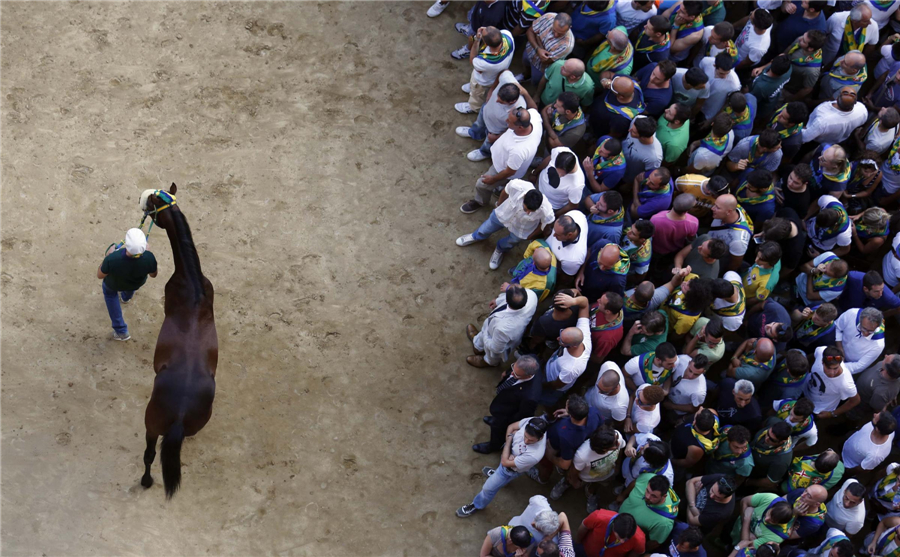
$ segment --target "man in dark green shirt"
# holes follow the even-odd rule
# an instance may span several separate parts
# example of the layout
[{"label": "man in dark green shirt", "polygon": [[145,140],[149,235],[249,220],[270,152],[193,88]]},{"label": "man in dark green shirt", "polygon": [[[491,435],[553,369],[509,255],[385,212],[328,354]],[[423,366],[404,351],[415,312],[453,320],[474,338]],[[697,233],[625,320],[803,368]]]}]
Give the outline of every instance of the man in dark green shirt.
[{"label": "man in dark green shirt", "polygon": [[102,280],[102,289],[114,332],[112,339],[126,342],[131,338],[124,320],[120,303],[120,293],[122,304],[128,304],[136,291],[145,284],[148,276],[155,278],[157,274],[157,263],[152,252],[148,251],[146,237],[141,229],[133,228],[127,231],[124,243],[116,246],[111,246],[97,272],[97,277]]}]

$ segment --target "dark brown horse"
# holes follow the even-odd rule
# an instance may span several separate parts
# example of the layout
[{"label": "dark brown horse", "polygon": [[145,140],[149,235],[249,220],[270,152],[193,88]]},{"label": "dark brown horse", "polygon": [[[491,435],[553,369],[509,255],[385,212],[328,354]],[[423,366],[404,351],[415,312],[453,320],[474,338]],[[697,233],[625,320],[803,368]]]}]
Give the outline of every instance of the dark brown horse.
[{"label": "dark brown horse", "polygon": [[187,221],[173,197],[178,187],[173,183],[169,192],[148,189],[142,196],[141,205],[156,225],[167,232],[172,247],[175,270],[165,287],[165,317],[158,339],[154,356],[155,379],[152,394],[145,413],[146,438],[147,446],[144,455],[145,472],[140,483],[147,489],[154,483],[150,470],[155,457],[158,437],[162,434],[161,462],[166,498],[171,498],[179,487],[181,479],[180,451],[184,437],[198,433],[210,419],[215,392],[215,377],[218,355],[218,344],[214,317],[212,284],[202,273],[199,259]]}]

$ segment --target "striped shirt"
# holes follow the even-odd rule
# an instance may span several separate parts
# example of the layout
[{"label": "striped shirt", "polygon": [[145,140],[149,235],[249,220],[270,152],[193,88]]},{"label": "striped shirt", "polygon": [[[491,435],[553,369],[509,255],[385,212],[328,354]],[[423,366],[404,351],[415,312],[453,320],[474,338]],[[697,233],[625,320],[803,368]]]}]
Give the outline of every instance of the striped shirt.
[{"label": "striped shirt", "polygon": [[[532,25],[532,29],[543,49],[549,53],[552,62],[558,60],[563,59],[574,49],[574,36],[570,28],[566,34],[558,38],[553,34],[553,22],[557,14],[552,12],[546,14],[535,20]],[[529,42],[526,47],[524,56],[535,64],[539,64],[542,70],[545,70],[550,64],[541,62],[537,55],[533,46]]]},{"label": "striped shirt", "polygon": [[576,554],[573,546],[573,542],[570,530],[564,530],[559,533],[558,544],[559,553],[560,557],[575,557]]}]

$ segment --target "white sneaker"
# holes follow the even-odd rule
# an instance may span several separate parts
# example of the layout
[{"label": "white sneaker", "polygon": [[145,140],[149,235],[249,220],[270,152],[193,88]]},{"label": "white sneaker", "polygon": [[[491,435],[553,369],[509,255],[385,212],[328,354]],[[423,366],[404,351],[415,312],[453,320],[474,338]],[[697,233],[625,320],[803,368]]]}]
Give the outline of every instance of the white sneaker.
[{"label": "white sneaker", "polygon": [[471,128],[468,126],[460,126],[455,128],[455,131],[458,136],[471,139],[469,132]]},{"label": "white sneaker", "polygon": [[519,73],[514,76],[516,80],[516,81],[520,82],[520,83],[525,81],[525,77],[523,73]]},{"label": "white sneaker", "polygon": [[471,91],[470,83],[465,83],[465,84],[461,86],[461,89],[464,93],[469,94]]},{"label": "white sneaker", "polygon": [[478,149],[474,149],[476,150],[470,151],[467,155],[467,159],[473,162],[479,162],[487,159],[489,157],[483,153]]},{"label": "white sneaker", "polygon": [[465,60],[469,59],[470,54],[470,50],[467,44],[455,50],[451,51],[451,57],[458,60]]},{"label": "white sneaker", "polygon": [[454,107],[459,113],[466,114],[474,114],[476,110],[473,110],[468,102],[455,103]]},{"label": "white sneaker", "polygon": [[499,248],[495,248],[489,263],[489,267],[492,271],[498,269],[504,257],[504,253]]},{"label": "white sneaker", "polygon": [[438,0],[427,10],[427,16],[432,18],[440,15],[449,5],[449,1],[442,3]]},{"label": "white sneaker", "polygon": [[455,29],[460,33],[468,36],[474,34],[471,25],[468,23],[455,23]]},{"label": "white sneaker", "polygon": [[456,239],[456,245],[462,247],[470,245],[478,241],[474,237],[472,233],[461,236]]}]

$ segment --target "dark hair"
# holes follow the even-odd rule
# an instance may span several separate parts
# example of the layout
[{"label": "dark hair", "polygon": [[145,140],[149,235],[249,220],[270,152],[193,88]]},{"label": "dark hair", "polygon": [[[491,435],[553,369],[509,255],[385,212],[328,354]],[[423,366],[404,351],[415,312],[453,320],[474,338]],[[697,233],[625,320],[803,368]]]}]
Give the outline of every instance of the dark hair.
[{"label": "dark hair", "polygon": [[696,426],[700,431],[704,432],[712,430],[716,422],[716,416],[708,409],[705,408],[699,412],[695,420]]},{"label": "dark hair", "polygon": [[713,280],[712,287],[712,293],[717,298],[725,298],[733,296],[735,292],[735,287],[733,283],[723,278],[717,278]]},{"label": "dark hair", "polygon": [[645,138],[651,137],[656,133],[658,125],[656,120],[648,117],[641,117],[634,120],[633,124],[640,137]]},{"label": "dark hair", "polygon": [[658,62],[657,66],[667,80],[671,79],[676,73],[677,69],[676,63],[669,59],[665,59]]},{"label": "dark hair", "polygon": [[519,525],[521,526],[516,526],[511,529],[509,534],[509,538],[517,547],[526,548],[532,544],[532,535],[526,527]]},{"label": "dark hair", "polygon": [[661,493],[666,494],[671,486],[669,479],[663,475],[655,475],[649,480],[648,485],[652,491]]},{"label": "dark hair", "polygon": [[809,363],[805,354],[799,350],[789,350],[785,357],[786,367],[789,374],[793,377],[800,377],[807,373],[809,369]]},{"label": "dark hair", "polygon": [[620,193],[614,190],[607,190],[609,191],[603,192],[602,197],[606,205],[608,210],[619,211],[623,207],[624,203],[623,199]]},{"label": "dark hair", "polygon": [[[603,147],[609,151],[612,156],[616,156],[622,152],[622,146],[620,140],[612,137],[606,137]],[[598,149],[600,146],[600,142],[598,142]]]},{"label": "dark hair", "polygon": [[[543,417],[534,417],[529,420],[525,427],[525,432],[535,438],[542,439],[549,426],[548,422]],[[784,423],[787,425],[784,421],[780,423]]]},{"label": "dark hair", "polygon": [[[808,122],[809,114],[809,110],[805,103],[801,101],[793,101],[786,104],[786,108],[789,116],[788,121],[793,124],[806,123]],[[808,169],[808,165],[803,165]]]},{"label": "dark hair", "polygon": [[704,536],[700,528],[694,526],[690,526],[682,531],[677,539],[676,544],[687,543],[690,548],[697,548],[702,544]]},{"label": "dark hair", "polygon": [[721,113],[713,118],[712,131],[715,136],[719,137],[723,137],[731,131],[733,127],[733,119],[727,114]]},{"label": "dark hair", "polygon": [[720,238],[710,238],[708,241],[708,249],[712,258],[717,260],[723,258],[728,252],[728,245]]},{"label": "dark hair", "polygon": [[762,227],[762,231],[764,236],[767,241],[779,242],[788,239],[792,230],[791,223],[788,219],[779,217],[773,217],[765,222]]},{"label": "dark hair", "polygon": [[835,543],[833,548],[837,550],[838,557],[852,557],[854,552],[854,548],[852,542],[848,539],[842,539]]},{"label": "dark hair", "polygon": [[776,76],[782,76],[791,69],[791,63],[788,57],[785,54],[781,54],[773,58],[769,70]]},{"label": "dark hair", "polygon": [[776,265],[782,256],[782,251],[781,247],[777,242],[771,241],[767,241],[761,245],[758,252],[759,254],[765,262],[771,265]]},{"label": "dark hair", "polygon": [[601,454],[611,450],[617,446],[618,441],[616,432],[609,427],[601,426],[594,433],[590,438],[589,441],[591,449],[595,452]]},{"label": "dark hair", "polygon": [[[648,334],[661,334],[665,328],[666,321],[666,317],[658,311],[651,312],[648,312],[640,318],[642,329]],[[898,361],[898,366],[900,366],[900,361]]]},{"label": "dark hair", "polygon": [[645,304],[650,302],[655,291],[655,288],[652,282],[648,281],[643,281],[635,287],[634,294],[635,299]]},{"label": "dark hair", "polygon": [[668,342],[663,342],[658,345],[655,352],[655,356],[661,359],[669,359],[677,357],[677,352],[675,346]]},{"label": "dark hair", "polygon": [[895,431],[897,427],[897,422],[893,415],[883,410],[879,415],[879,416],[875,424],[875,430],[876,428],[881,435],[889,435]]},{"label": "dark hair", "polygon": [[721,21],[713,26],[713,31],[716,35],[724,40],[731,40],[734,36],[734,26],[729,22],[725,21]]},{"label": "dark hair", "polygon": [[750,441],[751,435],[749,431],[745,426],[739,425],[734,425],[728,429],[727,435],[727,439],[729,442],[742,443],[747,443]]},{"label": "dark hair", "polygon": [[764,30],[769,29],[773,25],[774,19],[771,13],[765,9],[757,9],[753,12],[753,16],[752,18],[754,27],[760,28]]},{"label": "dark hair", "polygon": [[708,83],[709,79],[708,75],[699,67],[691,67],[684,75],[684,79],[690,86],[694,87]]},{"label": "dark hair", "polygon": [[779,546],[773,542],[769,542],[758,547],[755,553],[755,557],[776,557],[779,552]]},{"label": "dark hair", "polygon": [[644,448],[641,455],[648,464],[654,468],[659,468],[665,465],[669,459],[670,451],[668,444],[659,440],[655,440],[649,442]]},{"label": "dark hair", "polygon": [[624,301],[621,295],[615,292],[611,291],[607,291],[605,294],[607,301],[606,310],[615,313],[619,313],[624,305]]},{"label": "dark hair", "polygon": [[[788,524],[793,518],[793,510],[791,504],[784,500],[783,500],[770,507],[771,514],[770,519],[776,524]],[[791,428],[786,423],[782,422],[786,427]]]},{"label": "dark hair", "polygon": [[895,357],[888,363],[884,364],[884,368],[887,372],[890,377],[894,379],[900,378],[900,357]]},{"label": "dark hair", "polygon": [[728,192],[729,182],[724,176],[717,175],[710,178],[707,184],[707,189],[716,197]]},{"label": "dark hair", "polygon": [[715,68],[719,70],[730,71],[734,68],[734,60],[731,55],[723,51],[716,55],[714,60],[714,64]]},{"label": "dark hair", "polygon": [[506,295],[506,301],[509,308],[515,310],[525,307],[527,300],[527,294],[525,288],[518,284],[512,284],[507,289],[505,293]]},{"label": "dark hair", "polygon": [[710,364],[709,359],[705,354],[699,353],[692,359],[693,366],[698,369],[702,369],[707,370]]},{"label": "dark hair", "polygon": [[818,454],[814,463],[815,469],[821,473],[828,473],[835,469],[840,460],[840,456],[834,450],[829,450]]},{"label": "dark hair", "polygon": [[820,49],[824,46],[828,36],[825,32],[818,30],[811,30],[807,32],[808,34],[808,46],[814,50]]},{"label": "dark hair", "polygon": [[568,397],[567,404],[568,411],[570,418],[574,421],[579,421],[587,418],[590,410],[590,407],[587,402],[583,397],[576,394],[573,394]]},{"label": "dark hair", "polygon": [[495,27],[489,26],[483,36],[483,40],[486,45],[493,48],[499,46],[502,42],[502,34],[500,30]]},{"label": "dark hair", "polygon": [[781,342],[786,342],[790,341],[793,337],[793,329],[786,324],[779,323],[775,328],[775,336],[774,340]]},{"label": "dark hair", "polygon": [[618,537],[624,540],[630,539],[636,533],[637,525],[635,520],[631,514],[625,513],[619,513],[613,522],[613,529]]},{"label": "dark hair", "polygon": [[571,91],[565,91],[559,95],[558,100],[562,102],[564,110],[571,112],[576,112],[580,105],[580,100],[577,94]]},{"label": "dark hair", "polygon": [[784,421],[779,421],[771,426],[770,429],[772,433],[778,440],[783,441],[787,440],[791,436],[792,430],[791,426]]},{"label": "dark hair", "polygon": [[[763,168],[758,168],[751,171],[748,175],[746,179],[749,185],[756,189],[767,189],[771,186],[773,181],[771,172]],[[773,130],[765,130],[769,132]],[[777,135],[777,132],[773,132]]]},{"label": "dark hair", "polygon": [[684,0],[682,7],[687,15],[695,17],[700,15],[705,7],[705,2],[698,0]]},{"label": "dark hair", "polygon": [[685,306],[688,311],[694,312],[698,312],[702,311],[714,301],[715,297],[712,292],[712,280],[706,277],[701,277],[690,281],[690,288],[685,295]]},{"label": "dark hair", "polygon": [[794,405],[792,410],[795,415],[802,417],[806,417],[812,415],[815,409],[814,404],[810,399],[803,397],[798,400]]},{"label": "dark hair", "polygon": [[817,227],[826,229],[834,225],[839,221],[841,213],[836,209],[830,208],[826,208],[821,210],[816,217],[815,223]]},{"label": "dark hair", "polygon": [[507,103],[510,103],[515,101],[519,98],[520,94],[520,90],[516,84],[512,83],[506,83],[501,86],[498,91],[498,98],[502,100]]},{"label": "dark hair", "polygon": [[674,120],[682,123],[686,122],[690,119],[691,115],[691,108],[685,104],[678,102],[673,103],[675,108]]},{"label": "dark hair", "polygon": [[[719,493],[724,497],[729,497],[734,494],[736,488],[733,476],[723,476],[717,481],[718,489]],[[741,426],[734,426],[737,427],[743,427]],[[746,428],[743,429],[746,431]]]},{"label": "dark hair", "polygon": [[866,492],[866,487],[862,484],[857,481],[852,483],[846,483],[846,491],[855,497],[861,498],[865,496]]},{"label": "dark hair", "polygon": [[827,0],[808,0],[808,8],[813,10],[817,12],[820,12],[825,9],[828,5]]},{"label": "dark hair", "polygon": [[873,270],[866,272],[863,278],[863,288],[870,289],[875,286],[883,285],[884,281],[881,275],[878,271]]},{"label": "dark hair", "polygon": [[835,346],[827,346],[823,352],[823,358],[834,357],[843,357],[842,351]]},{"label": "dark hair", "polygon": [[655,231],[655,225],[648,219],[639,219],[632,224],[632,229],[637,232],[640,237],[644,239],[648,239],[652,237]]},{"label": "dark hair", "polygon": [[648,20],[655,33],[668,33],[671,29],[671,24],[668,18],[664,16],[660,15],[654,15]]},{"label": "dark hair", "polygon": [[[577,297],[578,293],[573,289],[562,289],[556,293],[562,293],[566,295],[572,297]],[[557,304],[554,300],[553,306],[557,311],[572,310],[569,307],[561,304]]]},{"label": "dark hair", "polygon": [[577,158],[571,151],[564,151],[557,154],[554,166],[558,169],[564,171],[568,174],[574,171],[577,163]]},{"label": "dark hair", "polygon": [[739,92],[734,92],[729,95],[727,102],[734,112],[743,112],[747,108],[748,104],[745,95]]},{"label": "dark hair", "polygon": [[[651,173],[656,172],[662,177],[663,182],[667,182],[671,180],[671,173],[669,169],[661,166],[649,172]],[[647,175],[649,178],[649,174]]]},{"label": "dark hair", "polygon": [[900,60],[900,43],[894,43],[891,49],[891,56],[896,62],[896,60]]},{"label": "dark hair", "polygon": [[706,334],[715,338],[722,338],[724,334],[724,323],[721,317],[717,315],[713,315],[706,324],[705,329]]},{"label": "dark hair", "polygon": [[773,129],[767,128],[760,133],[758,137],[759,146],[770,149],[774,148],[781,144],[782,140],[780,134]]},{"label": "dark hair", "polygon": [[524,196],[524,206],[528,209],[532,211],[536,211],[541,207],[544,198],[542,193],[535,189],[533,189],[526,192]]},{"label": "dark hair", "polygon": [[538,545],[542,552],[540,557],[559,557],[560,553],[558,544],[550,539],[546,539],[541,541]]}]

